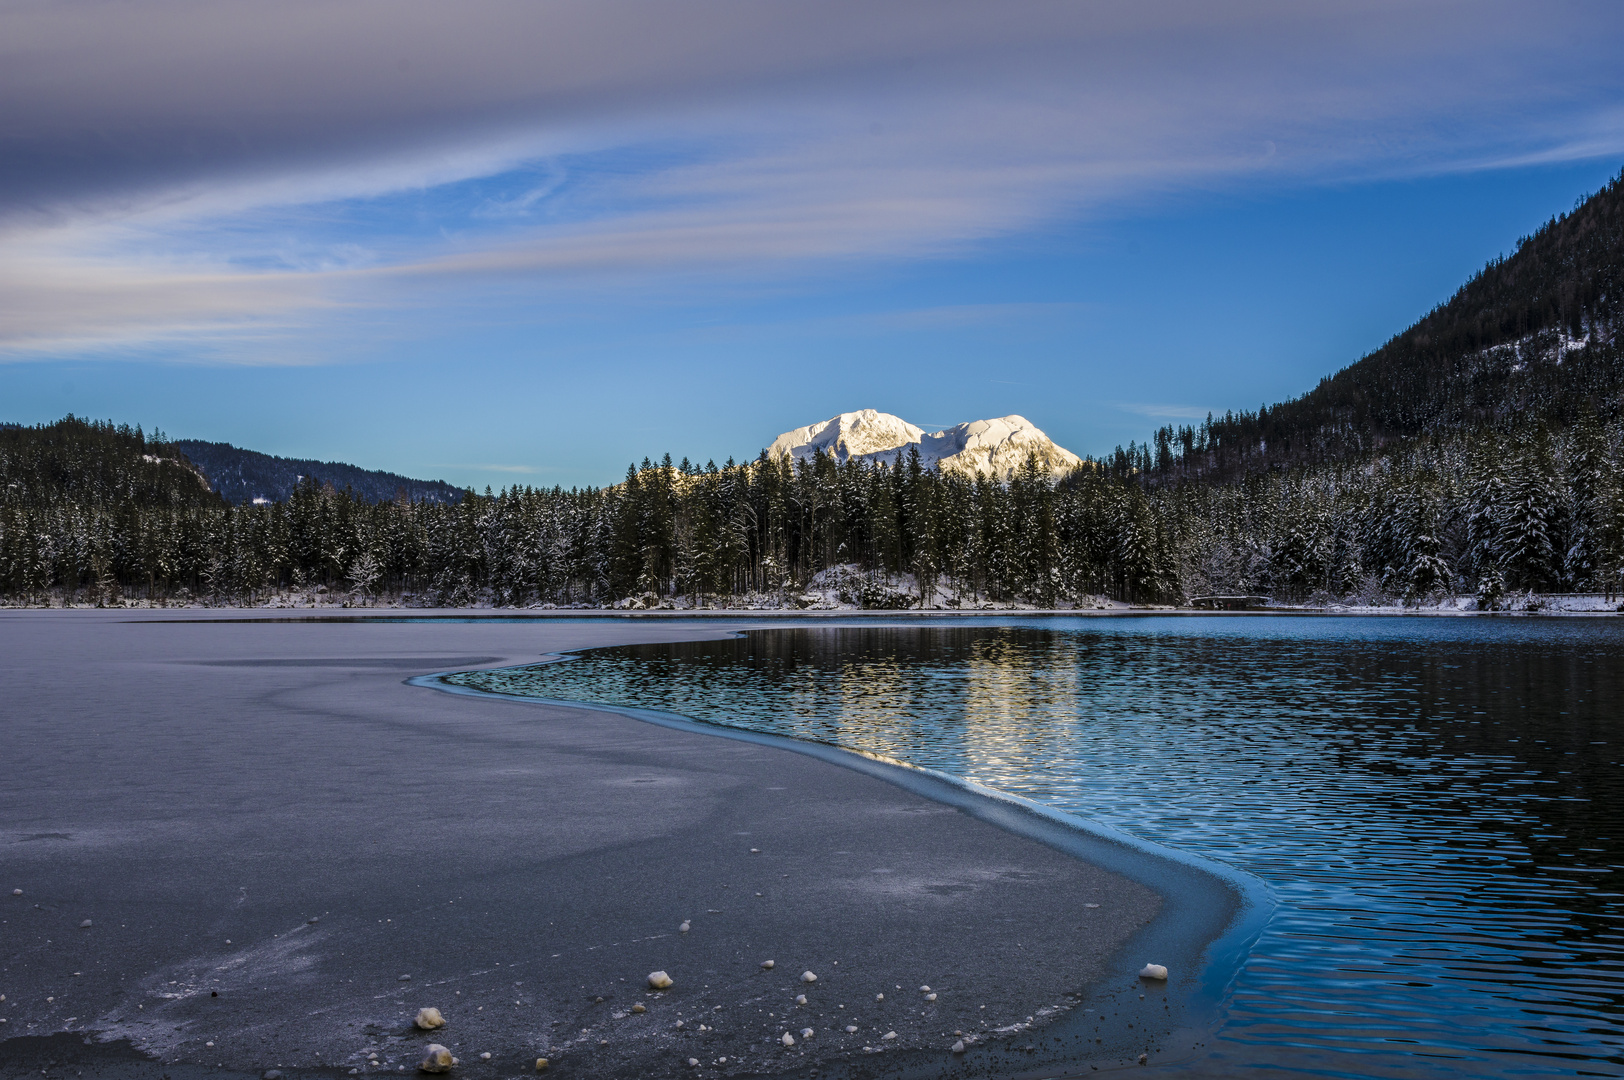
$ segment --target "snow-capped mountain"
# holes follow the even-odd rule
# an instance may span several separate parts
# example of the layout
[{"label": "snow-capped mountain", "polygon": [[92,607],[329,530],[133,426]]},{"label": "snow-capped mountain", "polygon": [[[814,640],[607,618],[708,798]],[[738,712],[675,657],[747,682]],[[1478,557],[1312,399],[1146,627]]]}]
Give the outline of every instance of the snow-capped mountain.
[{"label": "snow-capped mountain", "polygon": [[782,433],[768,448],[768,456],[775,458],[786,453],[799,460],[817,453],[832,453],[841,464],[853,457],[870,458],[903,448],[926,437],[926,431],[893,415],[867,409],[842,414],[826,421]]},{"label": "snow-capped mountain", "polygon": [[973,421],[931,433],[896,416],[868,409],[841,414],[828,420],[780,434],[768,448],[770,458],[786,454],[797,460],[819,453],[829,453],[842,463],[854,457],[893,464],[906,457],[910,445],[918,445],[921,462],[927,467],[972,475],[985,474],[1004,481],[1023,466],[1029,454],[1036,454],[1040,466],[1054,475],[1061,475],[1081,464],[1081,458],[1054,443],[1044,432],[1019,415]]}]

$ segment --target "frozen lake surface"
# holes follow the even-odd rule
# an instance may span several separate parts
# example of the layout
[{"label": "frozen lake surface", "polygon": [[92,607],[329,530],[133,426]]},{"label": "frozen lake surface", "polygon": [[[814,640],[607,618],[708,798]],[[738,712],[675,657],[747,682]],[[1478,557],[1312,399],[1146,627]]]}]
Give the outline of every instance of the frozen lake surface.
[{"label": "frozen lake surface", "polygon": [[1254,1075],[1261,1071],[1355,1077],[1624,1075],[1624,779],[1618,760],[1624,719],[1624,623],[1602,619],[1236,618],[1146,617],[754,630],[733,641],[594,649],[564,663],[457,675],[453,681],[491,691],[668,710],[701,720],[813,739],[883,754],[1026,796],[1160,843],[1202,852],[1267,881],[1279,906],[1220,1007],[1221,1028],[1195,1056],[1163,1070],[1202,1076]]}]

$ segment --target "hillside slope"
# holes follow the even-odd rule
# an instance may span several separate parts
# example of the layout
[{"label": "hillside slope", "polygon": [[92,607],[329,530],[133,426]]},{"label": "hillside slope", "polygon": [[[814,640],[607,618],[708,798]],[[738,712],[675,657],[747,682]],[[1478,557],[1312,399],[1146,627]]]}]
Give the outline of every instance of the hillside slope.
[{"label": "hillside slope", "polygon": [[211,491],[205,478],[170,442],[146,437],[139,428],[83,420],[70,415],[59,422],[31,427],[0,423],[0,507],[95,506],[176,509],[219,506],[222,500]]},{"label": "hillside slope", "polygon": [[1513,255],[1491,261],[1450,299],[1368,356],[1328,377],[1302,397],[1251,413],[1230,414],[1193,427],[1164,427],[1138,452],[1140,468],[1186,475],[1223,477],[1255,469],[1340,459],[1413,435],[1483,427],[1510,428],[1538,420],[1560,428],[1588,410],[1610,419],[1624,403],[1624,343],[1618,334],[1624,311],[1624,175],[1520,241]]},{"label": "hillside slope", "polygon": [[383,471],[367,470],[344,463],[282,458],[221,443],[182,439],[173,444],[205,474],[214,490],[228,502],[240,505],[257,499],[274,502],[286,500],[305,477],[341,489],[348,488],[361,500],[373,503],[393,500],[403,493],[410,501],[455,502],[462,497],[462,490],[444,482],[418,480]]}]

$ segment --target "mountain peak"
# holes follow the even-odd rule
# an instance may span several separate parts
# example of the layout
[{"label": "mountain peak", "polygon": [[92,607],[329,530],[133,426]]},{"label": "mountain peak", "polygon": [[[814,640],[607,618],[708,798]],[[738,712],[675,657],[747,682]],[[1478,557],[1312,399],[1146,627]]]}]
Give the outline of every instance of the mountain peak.
[{"label": "mountain peak", "polygon": [[866,409],[837,415],[825,421],[783,433],[766,449],[770,458],[786,454],[797,461],[818,454],[830,454],[841,464],[854,457],[893,465],[902,460],[911,445],[918,445],[922,464],[940,470],[1007,480],[1024,465],[1029,454],[1035,454],[1041,467],[1053,475],[1061,475],[1081,464],[1081,458],[1059,446],[1027,419],[1018,415],[965,422],[932,434],[892,414]]},{"label": "mountain peak", "polygon": [[868,458],[918,442],[926,434],[923,429],[909,423],[894,415],[870,409],[840,414],[828,420],[783,433],[768,447],[769,457],[776,457],[786,453],[797,460],[819,453],[832,454],[841,464],[853,457]]}]

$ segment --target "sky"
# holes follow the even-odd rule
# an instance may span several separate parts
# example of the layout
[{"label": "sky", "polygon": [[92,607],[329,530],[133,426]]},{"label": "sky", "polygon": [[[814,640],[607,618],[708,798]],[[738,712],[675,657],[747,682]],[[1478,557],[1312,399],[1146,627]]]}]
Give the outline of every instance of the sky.
[{"label": "sky", "polygon": [[605,484],[643,457],[750,458],[782,431],[869,406],[929,428],[1018,412],[1076,453],[1103,453],[1164,425],[1294,397],[1401,331],[1495,257],[1624,168],[1624,6],[1615,2],[1362,3],[778,0],[458,0],[0,0],[0,421],[42,423],[73,413],[290,456],[334,460],[471,486]]}]

